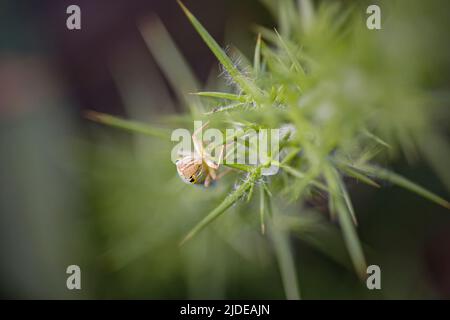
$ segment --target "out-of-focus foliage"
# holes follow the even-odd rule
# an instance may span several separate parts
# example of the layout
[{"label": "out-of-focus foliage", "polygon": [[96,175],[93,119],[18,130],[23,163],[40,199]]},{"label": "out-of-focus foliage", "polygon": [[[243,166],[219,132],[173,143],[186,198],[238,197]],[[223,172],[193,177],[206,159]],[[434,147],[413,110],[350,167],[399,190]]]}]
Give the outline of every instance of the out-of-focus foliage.
[{"label": "out-of-focus foliage", "polygon": [[[376,165],[385,162],[386,155],[396,155],[399,149],[409,160],[414,160],[418,153],[424,153],[434,163],[440,163],[435,152],[426,147],[428,139],[445,140],[436,117],[440,110],[439,102],[427,86],[427,72],[438,63],[445,63],[448,57],[433,54],[433,25],[422,16],[416,3],[407,8],[385,4],[382,30],[376,31],[366,29],[361,6],[344,7],[338,3],[322,3],[315,9],[309,1],[280,1],[274,6],[268,6],[279,18],[279,26],[274,31],[261,27],[257,28],[262,37],[258,37],[252,64],[244,57],[235,62],[227,55],[186,7],[180,3],[191,23],[220,62],[230,85],[231,92],[200,92],[199,96],[213,99],[217,105],[207,114],[214,127],[225,129],[235,123],[246,131],[267,128],[280,128],[287,124],[293,129],[289,138],[281,144],[281,162],[271,160],[270,164],[279,166],[282,172],[273,177],[264,177],[261,173],[262,163],[234,177],[234,182],[220,181],[220,187],[231,192],[216,209],[212,210],[184,239],[190,239],[241,198],[251,199],[255,188],[259,188],[260,218],[263,225],[267,211],[276,211],[275,225],[269,224],[270,235],[279,264],[287,298],[298,298],[297,280],[287,236],[298,223],[302,224],[305,202],[317,193],[327,198],[331,218],[339,221],[345,243],[357,274],[364,280],[366,273],[366,264],[364,254],[356,232],[357,218],[344,181],[347,176],[378,188],[377,180],[386,180],[405,188],[448,208],[447,201],[406,179]],[[293,199],[292,216],[279,206],[278,199]],[[198,100],[191,104],[191,116],[196,120],[204,109]],[[405,10],[409,19],[414,19],[417,34],[405,29]],[[216,223],[221,228],[232,218],[227,217]],[[257,210],[254,206],[248,213],[256,220]],[[205,240],[196,239],[186,247],[198,245]],[[234,228],[241,229],[245,226],[238,223]],[[423,58],[436,55],[436,60]],[[206,192],[199,197],[209,198]],[[255,242],[256,247],[263,245]]]},{"label": "out-of-focus foliage", "polygon": [[[427,169],[415,170],[422,159],[426,160],[446,187],[450,186],[448,160],[450,153],[447,143],[450,57],[447,39],[449,5],[447,1],[377,1],[382,10],[382,30],[367,30],[365,9],[372,1],[348,2],[279,0],[252,4],[267,9],[278,23],[268,27],[255,27],[254,52],[243,54],[236,48],[222,49],[194,16],[202,15],[183,8],[188,18],[220,63],[220,73],[214,69],[209,82],[201,86],[158,17],[137,23],[142,36],[184,111],[174,115],[150,114],[140,107],[165,101],[156,88],[153,99],[141,99],[139,83],[128,80],[116,64],[111,69],[131,121],[93,112],[86,115],[92,120],[132,132],[129,136],[120,131],[89,123],[94,142],[82,139],[51,110],[44,117],[31,117],[25,131],[17,124],[14,131],[5,125],[6,166],[20,172],[17,180],[7,180],[6,198],[14,204],[6,209],[26,208],[30,216],[8,215],[8,226],[21,219],[30,219],[30,233],[18,223],[26,238],[34,239],[35,254],[46,268],[44,279],[28,275],[37,293],[79,297],[76,292],[65,292],[63,267],[74,262],[82,266],[83,297],[114,298],[403,298],[434,297],[418,248],[422,246],[428,230],[449,221],[440,205],[448,207],[445,193]],[[173,144],[170,140],[170,131],[179,127],[192,129],[193,120],[210,120],[210,127],[224,129],[236,127],[252,129],[288,127],[293,134],[282,145],[281,160],[270,163],[281,168],[275,176],[262,176],[263,165],[237,168],[225,162],[235,170],[208,188],[183,184],[170,157]],[[382,267],[383,291],[368,291],[363,280],[366,262]],[[17,257],[7,267],[13,270],[28,248],[15,238],[10,230],[1,234],[15,243],[7,252]],[[402,195],[393,185],[398,185],[432,201],[428,203],[418,197]],[[50,272],[58,275],[43,292],[39,281],[51,278]],[[15,200],[16,186],[27,191],[23,202]],[[402,176],[423,182],[431,181],[423,188]],[[37,273],[37,264],[26,264]],[[411,166],[397,166],[405,159]],[[22,268],[15,275],[22,280]]]}]

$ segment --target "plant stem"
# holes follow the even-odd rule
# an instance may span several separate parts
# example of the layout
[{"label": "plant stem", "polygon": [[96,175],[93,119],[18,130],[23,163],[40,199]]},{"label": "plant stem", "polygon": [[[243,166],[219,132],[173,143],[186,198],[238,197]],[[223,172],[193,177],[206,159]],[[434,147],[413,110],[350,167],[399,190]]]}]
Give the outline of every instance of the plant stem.
[{"label": "plant stem", "polygon": [[278,263],[286,297],[289,300],[300,300],[301,298],[296,274],[296,270],[293,256],[292,255],[292,251],[290,247],[287,233],[283,230],[276,227],[272,222],[269,228],[269,232],[273,242],[275,253]]}]

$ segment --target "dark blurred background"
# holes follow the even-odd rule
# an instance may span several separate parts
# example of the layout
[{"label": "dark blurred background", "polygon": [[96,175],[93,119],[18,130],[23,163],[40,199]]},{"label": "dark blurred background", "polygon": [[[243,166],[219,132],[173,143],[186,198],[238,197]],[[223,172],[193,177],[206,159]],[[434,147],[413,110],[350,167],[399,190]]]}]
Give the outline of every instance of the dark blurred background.
[{"label": "dark blurred background", "polygon": [[[106,267],[110,261],[105,255],[120,234],[105,232],[102,218],[92,218],[99,207],[94,197],[102,197],[86,168],[96,164],[97,158],[88,152],[97,135],[107,135],[107,139],[130,140],[129,136],[110,129],[98,129],[82,117],[86,109],[156,121],[161,114],[181,113],[179,99],[149,50],[137,26],[157,14],[201,84],[217,78],[218,66],[216,60],[189,23],[175,1],[167,0],[78,0],[82,15],[82,30],[69,31],[66,27],[66,7],[76,2],[63,0],[29,1],[4,0],[0,4],[0,175],[1,179],[0,230],[0,296],[4,298],[238,298],[284,298],[274,263],[263,264],[238,261],[247,269],[222,285],[222,290],[205,289],[192,292],[183,280],[183,266],[163,274],[144,274],[149,264],[164,269],[163,263],[177,264],[180,260],[163,257],[161,250],[152,252],[150,260],[136,260],[113,271]],[[295,256],[299,269],[299,278],[305,298],[450,298],[450,215],[448,211],[398,188],[388,187],[375,191],[349,181],[356,209],[360,214],[360,236],[373,252],[372,259],[383,268],[382,292],[369,292],[359,283],[354,275],[307,245],[294,239]],[[186,0],[184,2],[220,44],[236,46],[247,56],[251,56],[255,37],[252,26],[258,24],[274,26],[274,19],[258,0]],[[392,168],[448,199],[448,191],[426,164],[420,161],[410,164],[399,158]],[[81,292],[69,292],[65,286],[65,266],[78,263],[83,269],[83,284],[88,283]],[[140,175],[121,162],[103,173],[97,166],[96,174],[111,178],[109,184],[121,183],[114,179],[119,167],[132,176]],[[123,157],[111,151],[106,157]],[[203,264],[211,264],[211,257],[203,260]],[[149,283],[153,277],[158,277],[155,285]]]},{"label": "dark blurred background", "polygon": [[[192,32],[192,28],[175,1],[138,0],[130,1],[95,1],[81,0],[76,3],[82,10],[82,31],[69,30],[65,27],[67,18],[66,9],[72,1],[3,1],[2,6],[2,54],[9,55],[20,53],[26,56],[41,55],[51,66],[67,89],[67,93],[77,102],[78,108],[91,109],[119,114],[123,112],[120,95],[112,78],[110,68],[114,61],[128,59],[125,71],[132,74],[147,74],[147,77],[163,77],[147,47],[137,27],[138,23],[155,14],[160,18],[194,72],[202,82],[206,81],[213,65],[217,65],[216,60],[196,33]],[[219,42],[223,43],[225,32],[235,38],[227,40],[227,44],[237,46],[248,53],[252,50],[253,43],[247,40],[255,38],[251,29],[252,25],[265,23],[269,25],[274,25],[270,15],[258,1],[185,1],[193,12],[197,12],[199,19],[208,26],[208,30]],[[153,85],[149,80],[147,87]]]}]

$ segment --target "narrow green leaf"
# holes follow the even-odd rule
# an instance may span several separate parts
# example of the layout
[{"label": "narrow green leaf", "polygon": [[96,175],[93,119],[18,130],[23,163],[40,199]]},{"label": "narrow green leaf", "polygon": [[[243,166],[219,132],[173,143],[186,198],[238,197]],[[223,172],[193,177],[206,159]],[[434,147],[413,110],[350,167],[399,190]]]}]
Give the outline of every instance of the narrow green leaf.
[{"label": "narrow green leaf", "polygon": [[[309,179],[308,175],[305,174],[287,165],[280,163],[276,161],[272,161],[271,164],[278,166],[283,169],[288,173],[291,175],[300,179]],[[328,188],[322,183],[318,181],[311,179],[310,183],[317,187],[317,188],[321,189],[328,192]]]},{"label": "narrow green leaf", "polygon": [[249,189],[247,193],[247,197],[246,201],[249,202],[250,202],[250,201],[252,197],[254,188],[254,184],[251,184]]},{"label": "narrow green leaf", "polygon": [[[272,197],[272,194],[266,183],[265,184],[264,182],[263,187],[265,191],[269,197]],[[268,199],[269,201],[271,200],[269,199]]]},{"label": "narrow green leaf", "polygon": [[344,183],[338,173],[336,171],[336,173],[338,184],[339,189],[343,197],[349,211],[352,217],[353,221],[355,225],[358,225],[355,212],[349,195]]},{"label": "narrow green leaf", "polygon": [[302,74],[306,74],[305,73],[297,58],[295,57],[289,48],[287,44],[283,39],[276,29],[275,32],[283,48],[286,52],[289,58],[297,71],[301,72]]},{"label": "narrow green leaf", "polygon": [[223,213],[237,201],[241,198],[250,186],[250,183],[244,183],[235,191],[224,199],[221,204],[212,211],[191,230],[180,243],[180,247],[182,245],[193,237],[204,228],[219,216]]},{"label": "narrow green leaf", "polygon": [[366,275],[366,263],[362,247],[355,228],[351,218],[351,214],[348,209],[343,196],[339,191],[339,186],[337,174],[334,168],[325,165],[325,178],[330,189],[329,196],[333,204],[333,207],[336,211],[340,225],[341,226],[345,242],[348,250],[354,267],[356,272],[361,279],[365,279]]},{"label": "narrow green leaf", "polygon": [[130,131],[136,133],[138,133],[156,137],[166,139],[170,137],[170,133],[164,129],[152,127],[147,124],[135,121],[127,120],[121,118],[106,114],[93,111],[86,112],[85,117],[93,121],[114,127]]},{"label": "narrow green leaf", "polygon": [[360,279],[365,279],[367,266],[361,244],[359,239],[354,225],[351,219],[351,215],[340,197],[334,195],[336,203],[335,204],[339,219],[340,224],[342,228],[344,239],[355,269]]},{"label": "narrow green leaf", "polygon": [[316,249],[336,262],[351,271],[354,270],[352,262],[348,258],[348,251],[343,239],[342,231],[333,224],[329,223],[317,212],[312,211],[310,212],[306,211],[301,213],[303,215],[290,216],[284,215],[282,221],[283,227],[289,229],[292,233],[292,234],[312,247]]},{"label": "narrow green leaf", "polygon": [[310,31],[314,21],[314,9],[311,1],[309,0],[299,0],[300,18],[301,18],[300,22],[302,27],[305,32],[309,32]]},{"label": "narrow green leaf", "polygon": [[230,93],[216,92],[198,92],[194,93],[190,93],[192,94],[205,97],[209,97],[223,99],[237,101],[241,102],[245,102],[246,100],[244,96],[234,94]]},{"label": "narrow green leaf", "polygon": [[180,243],[180,246],[192,238],[223,213],[242,197],[245,195],[245,194],[252,186],[259,177],[260,175],[260,168],[256,167],[249,176],[247,180],[243,183],[233,192],[229,195],[213,210],[190,231],[183,239]]},{"label": "narrow green leaf", "polygon": [[254,55],[254,64],[253,66],[254,72],[257,77],[258,73],[259,75],[261,62],[260,63],[261,57],[261,35],[259,32],[258,34],[255,48]]},{"label": "narrow green leaf", "polygon": [[292,159],[294,159],[296,155],[300,152],[301,148],[295,147],[297,148],[293,148],[283,159],[281,163],[281,164],[285,165],[289,163]]},{"label": "narrow green leaf", "polygon": [[264,188],[264,184],[262,184],[259,186],[260,204],[260,219],[261,233],[264,234],[265,234],[265,225],[264,221],[265,213],[266,208],[265,207],[266,202],[265,195],[266,197],[266,192]]},{"label": "narrow green leaf", "polygon": [[368,162],[374,158],[381,152],[385,150],[385,147],[379,144],[375,144],[375,145],[368,146],[365,151],[364,150],[356,161],[357,164],[364,164]]},{"label": "narrow green leaf", "polygon": [[253,30],[258,33],[262,35],[260,36],[267,41],[273,44],[277,44],[278,43],[278,39],[275,33],[271,29],[261,26],[257,25],[253,27]]},{"label": "narrow green leaf", "polygon": [[300,292],[298,284],[294,259],[292,255],[292,250],[290,247],[289,238],[286,231],[279,228],[274,224],[270,224],[269,230],[274,246],[275,255],[276,255],[279,267],[283,285],[285,292],[286,298],[289,300],[300,300]]},{"label": "narrow green leaf", "polygon": [[172,88],[180,101],[186,105],[190,110],[193,116],[199,115],[197,114],[203,111],[203,107],[199,103],[195,97],[187,97],[185,92],[197,91],[200,85],[198,80],[192,71],[189,65],[163,24],[157,16],[152,16],[148,19],[144,20],[139,24],[139,28],[145,42],[153,57],[169,82]]},{"label": "narrow green leaf", "polygon": [[242,171],[248,172],[252,172],[254,169],[254,167],[248,165],[233,163],[223,163],[223,165],[228,167]]},{"label": "narrow green leaf", "polygon": [[435,194],[429,191],[415,183],[395,173],[385,169],[373,166],[367,165],[363,165],[356,168],[364,171],[368,174],[373,175],[383,180],[389,181],[395,184],[419,195],[448,209],[450,209],[450,203],[446,200]]},{"label": "narrow green leaf", "polygon": [[246,105],[245,104],[240,102],[238,103],[232,104],[224,106],[220,106],[215,108],[211,111],[209,112],[204,113],[207,115],[208,115],[221,112],[225,112],[232,111],[234,110],[242,107]]},{"label": "narrow green leaf", "polygon": [[352,168],[351,166],[344,164],[338,164],[340,170],[342,170],[346,175],[354,178],[362,182],[377,188],[380,188],[380,185],[365,175]]},{"label": "narrow green leaf", "polygon": [[231,60],[217,43],[202,25],[188,9],[184,5],[180,0],[177,0],[180,6],[194,27],[207,45],[235,82],[239,85],[242,90],[248,94],[252,95],[254,99],[261,98],[261,94],[256,86],[248,79],[240,73]]},{"label": "narrow green leaf", "polygon": [[392,148],[391,145],[386,142],[385,141],[374,134],[365,129],[364,128],[363,133],[381,145],[385,146],[387,148]]},{"label": "narrow green leaf", "polygon": [[336,213],[337,211],[335,206],[335,202],[333,196],[339,194],[338,188],[338,184],[332,170],[327,167],[324,171],[323,174],[328,187],[329,192],[328,200],[328,204],[330,216],[332,220],[336,220]]}]

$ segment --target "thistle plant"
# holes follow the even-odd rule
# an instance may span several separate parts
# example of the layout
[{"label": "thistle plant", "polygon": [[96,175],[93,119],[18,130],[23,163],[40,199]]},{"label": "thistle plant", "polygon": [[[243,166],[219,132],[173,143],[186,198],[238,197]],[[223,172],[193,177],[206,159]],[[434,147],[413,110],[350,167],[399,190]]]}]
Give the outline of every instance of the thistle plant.
[{"label": "thistle plant", "polygon": [[[422,84],[423,71],[429,62],[415,59],[423,54],[421,47],[415,48],[397,33],[396,21],[386,21],[381,32],[367,30],[360,6],[346,8],[337,4],[323,3],[315,9],[310,1],[302,0],[297,3],[293,1],[265,2],[280,22],[274,29],[256,27],[256,40],[253,57],[231,58],[210,35],[200,21],[179,1],[180,6],[194,28],[217,59],[229,84],[227,91],[210,91],[184,92],[183,102],[188,106],[186,114],[176,117],[176,122],[188,125],[193,120],[208,120],[215,129],[240,128],[242,133],[277,128],[290,128],[289,133],[280,142],[279,159],[253,165],[246,165],[224,162],[222,166],[234,169],[229,178],[217,182],[227,184],[228,194],[188,232],[181,242],[183,246],[189,245],[189,241],[196,241],[195,236],[233,206],[246,202],[254,202],[254,215],[258,215],[261,231],[273,245],[280,267],[287,298],[299,298],[295,269],[288,236],[302,225],[297,218],[305,211],[311,211],[310,199],[318,196],[328,203],[329,219],[339,226],[355,272],[363,280],[366,276],[367,264],[363,248],[357,234],[358,220],[347,186],[353,179],[377,189],[384,180],[450,209],[450,202],[388,169],[386,164],[395,157],[403,156],[412,161],[422,154],[433,165],[443,163],[436,151],[429,148],[428,140],[445,141],[435,117],[438,109],[436,99]],[[159,138],[169,143],[170,129],[122,119],[108,115],[91,112],[88,116],[95,121]],[[295,208],[296,214],[283,214],[280,203],[288,199]],[[269,166],[276,166],[280,169],[276,175],[264,175],[261,170]],[[405,42],[394,50],[389,46],[398,40]],[[446,168],[436,165],[437,172],[443,172]],[[154,44],[149,43],[150,50],[156,55]],[[447,150],[444,142],[440,148]]]}]

